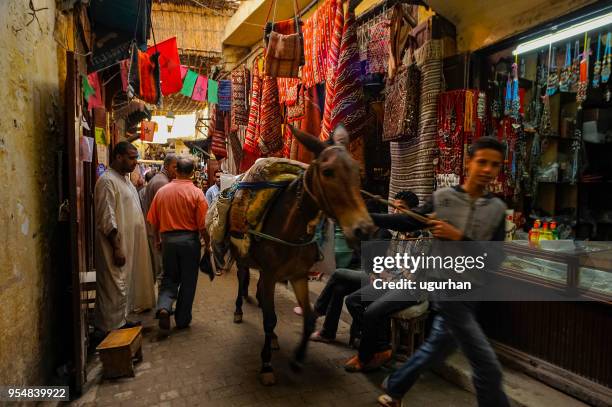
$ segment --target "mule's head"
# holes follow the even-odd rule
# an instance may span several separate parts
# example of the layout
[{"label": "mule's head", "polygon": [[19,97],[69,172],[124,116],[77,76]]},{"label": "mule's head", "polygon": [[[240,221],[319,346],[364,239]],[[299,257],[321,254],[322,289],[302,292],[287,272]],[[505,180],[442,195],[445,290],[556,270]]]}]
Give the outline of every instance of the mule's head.
[{"label": "mule's head", "polygon": [[312,194],[314,199],[327,216],[335,219],[341,226],[349,244],[354,247],[360,241],[368,238],[374,230],[374,225],[360,193],[360,180],[358,163],[353,159],[348,151],[341,145],[330,145],[307,133],[291,127],[292,133],[298,140],[302,144],[315,155],[304,180],[308,193]]}]

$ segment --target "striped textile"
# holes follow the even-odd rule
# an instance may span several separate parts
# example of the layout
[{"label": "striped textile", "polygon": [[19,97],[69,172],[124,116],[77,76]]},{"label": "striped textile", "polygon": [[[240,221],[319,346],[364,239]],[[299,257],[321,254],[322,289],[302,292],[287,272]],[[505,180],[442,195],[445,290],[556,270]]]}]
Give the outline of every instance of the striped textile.
[{"label": "striped textile", "polygon": [[345,8],[343,33],[335,76],[334,91],[332,97],[331,130],[341,123],[345,126],[352,140],[358,139],[363,135],[366,123],[366,113],[364,99],[356,29],[353,12]]},{"label": "striped textile", "polygon": [[219,110],[223,112],[230,112],[232,103],[232,95],[231,80],[222,80],[219,82],[218,93],[218,102]]},{"label": "striped textile", "polygon": [[430,197],[434,186],[434,168],[433,161],[436,153],[437,115],[438,97],[442,89],[442,45],[440,40],[431,40],[418,49],[415,53],[416,62],[421,70],[421,82],[418,137],[405,142],[391,142],[391,177],[389,191],[390,199],[401,190],[410,190],[416,194],[422,202]]},{"label": "striped textile", "polygon": [[323,140],[329,139],[332,131],[332,116],[333,104],[335,100],[334,93],[335,95],[336,72],[344,28],[344,5],[342,0],[338,0],[336,4],[336,9],[334,15],[334,22],[330,47],[327,60],[327,69],[325,87],[325,103],[323,115],[323,124],[320,138]]},{"label": "striped textile", "polygon": [[327,62],[331,40],[331,33],[333,29],[334,17],[336,10],[336,4],[343,0],[325,0],[325,2],[318,7],[311,17],[306,20],[303,27],[305,64],[302,68],[302,81],[305,87],[309,88],[317,84],[325,81],[327,69]]},{"label": "striped textile", "polygon": [[231,115],[231,131],[237,131],[240,126],[246,126],[248,123],[249,110],[248,109],[248,91],[250,84],[250,75],[249,71],[244,64],[233,70],[231,74],[232,88]]},{"label": "striped textile", "polygon": [[262,79],[259,74],[258,63],[257,59],[253,65],[252,84],[248,122],[241,160],[240,167],[240,172],[243,172],[249,169],[255,161],[261,154],[259,147],[259,122],[261,103],[261,95]]},{"label": "striped textile", "polygon": [[289,106],[295,105],[297,103],[298,95],[298,87],[301,82],[299,78],[277,78],[277,82],[279,95],[279,103]]},{"label": "striped textile", "polygon": [[276,78],[266,76],[263,80],[262,89],[261,106],[259,119],[260,129],[260,148],[262,152],[267,155],[274,153],[283,148],[283,136],[281,130],[281,118],[280,105],[278,101],[278,90]]}]

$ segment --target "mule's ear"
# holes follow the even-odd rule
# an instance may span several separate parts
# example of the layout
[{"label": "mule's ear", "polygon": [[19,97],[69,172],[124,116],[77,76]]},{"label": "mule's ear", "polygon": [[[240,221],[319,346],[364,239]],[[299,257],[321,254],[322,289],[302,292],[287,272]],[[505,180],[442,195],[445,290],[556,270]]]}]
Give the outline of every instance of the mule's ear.
[{"label": "mule's ear", "polygon": [[298,129],[291,125],[288,125],[292,133],[303,146],[304,146],[316,156],[317,156],[327,147],[325,143],[321,141],[316,137],[308,133]]}]

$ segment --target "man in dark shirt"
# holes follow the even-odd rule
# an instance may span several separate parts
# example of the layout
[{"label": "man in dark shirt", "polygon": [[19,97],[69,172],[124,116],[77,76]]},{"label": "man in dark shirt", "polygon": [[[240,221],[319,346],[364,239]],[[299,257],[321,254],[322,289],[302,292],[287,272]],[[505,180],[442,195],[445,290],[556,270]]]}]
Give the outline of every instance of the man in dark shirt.
[{"label": "man in dark shirt", "polygon": [[[506,206],[502,201],[485,190],[490,182],[496,179],[502,164],[505,151],[504,146],[494,138],[484,137],[477,140],[471,147],[467,164],[468,175],[463,185],[439,190],[433,194],[433,201],[421,210],[422,214],[435,213],[436,220],[429,221],[427,225],[417,221],[405,214],[385,215],[371,215],[378,226],[400,231],[409,231],[429,226],[431,232],[436,239],[452,241],[470,240],[479,241],[504,240],[504,217]],[[388,393],[379,397],[379,403],[389,407],[400,406],[403,395],[414,385],[423,370],[443,361],[459,346],[470,362],[473,370],[473,382],[476,389],[479,406],[505,407],[510,405],[502,387],[502,371],[496,355],[476,319],[474,303],[455,301],[437,301],[433,304],[438,313],[434,319],[430,334],[426,341],[401,368],[386,378],[382,385]]]}]

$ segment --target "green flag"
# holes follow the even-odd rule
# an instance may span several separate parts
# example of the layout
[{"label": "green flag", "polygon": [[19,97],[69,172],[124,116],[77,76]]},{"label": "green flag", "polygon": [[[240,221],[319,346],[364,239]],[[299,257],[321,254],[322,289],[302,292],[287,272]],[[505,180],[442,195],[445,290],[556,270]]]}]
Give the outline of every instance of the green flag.
[{"label": "green flag", "polygon": [[82,75],[82,88],[84,96],[85,101],[88,101],[90,97],[91,96],[95,94],[95,90],[90,84],[88,80],[88,76]]},{"label": "green flag", "polygon": [[186,75],[183,82],[183,86],[180,92],[183,96],[191,97],[193,92],[196,81],[197,81],[198,75],[196,72],[189,70]]},{"label": "green flag", "polygon": [[218,104],[218,82],[210,79],[208,79],[208,102],[214,104]]}]

